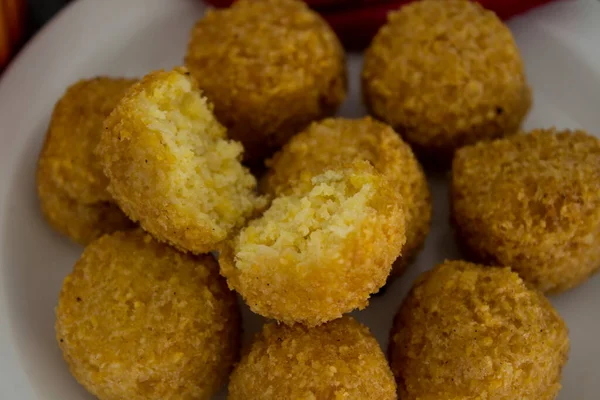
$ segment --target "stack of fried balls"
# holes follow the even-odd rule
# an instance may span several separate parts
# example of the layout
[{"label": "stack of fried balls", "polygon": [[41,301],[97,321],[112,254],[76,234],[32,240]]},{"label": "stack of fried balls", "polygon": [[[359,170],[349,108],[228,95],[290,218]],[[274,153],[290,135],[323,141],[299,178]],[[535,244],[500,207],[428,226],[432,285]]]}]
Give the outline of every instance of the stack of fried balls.
[{"label": "stack of fried balls", "polygon": [[[87,390],[101,400],[210,399],[228,382],[229,400],[454,399],[555,399],[561,387],[561,372],[569,353],[568,328],[544,294],[562,292],[581,284],[600,267],[600,140],[585,132],[541,129],[526,134],[519,129],[533,101],[519,51],[508,28],[491,12],[468,0],[419,0],[391,13],[365,54],[362,82],[364,101],[372,116],[356,119],[333,117],[346,95],[347,74],[343,48],[327,24],[300,0],[240,0],[228,9],[210,10],[194,27],[183,67],[152,72],[138,80],[101,77],[74,83],[56,104],[38,164],[37,185],[42,212],[52,227],[86,248],[62,286],[56,310],[56,338],[71,372]],[[421,162],[436,169],[451,167],[451,220],[467,261],[447,261],[420,276],[395,316],[387,357],[368,328],[345,314],[368,306],[369,299],[393,279],[400,279],[422,248],[429,230],[433,202]],[[271,320],[247,347],[241,348],[241,316],[235,292],[256,313]]]}]

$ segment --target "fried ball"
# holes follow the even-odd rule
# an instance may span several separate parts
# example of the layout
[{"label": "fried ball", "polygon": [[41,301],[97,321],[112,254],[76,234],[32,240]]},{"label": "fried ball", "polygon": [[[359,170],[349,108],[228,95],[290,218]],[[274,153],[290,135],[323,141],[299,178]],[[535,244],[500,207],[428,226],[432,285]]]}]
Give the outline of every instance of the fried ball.
[{"label": "fried ball", "polygon": [[133,224],[113,202],[107,190],[107,179],[94,152],[103,130],[103,122],[126,91],[136,81],[129,79],[119,79],[103,77],[93,79],[83,80],[69,87],[55,107],[38,162],[36,175],[38,196],[43,214],[52,227],[77,242],[84,245],[107,233],[131,228]]},{"label": "fried ball", "polygon": [[218,273],[218,266],[212,257],[186,255],[156,241],[139,229],[106,235],[88,246],[72,272],[64,281],[56,311],[56,336],[73,376],[89,391],[101,400],[208,399],[225,383],[239,352],[240,336],[240,318],[235,297]]},{"label": "fried ball", "polygon": [[456,148],[485,139],[497,138],[517,132],[531,105],[531,91],[527,84],[522,59],[510,31],[494,13],[473,2],[465,0],[423,0],[408,5],[390,14],[388,23],[381,28],[366,53],[362,76],[365,101],[372,114],[392,125],[420,153],[448,160]]},{"label": "fried ball", "polygon": [[390,356],[392,368],[398,383],[400,397],[404,400],[431,399],[483,399],[506,400],[525,399],[550,400],[555,398],[560,389],[561,370],[567,360],[569,348],[568,329],[559,315],[546,298],[538,291],[529,289],[521,279],[508,268],[494,268],[458,261],[443,263],[417,280],[395,319],[390,342]]},{"label": "fried ball", "polygon": [[169,243],[182,250],[203,253],[213,250],[235,230],[244,224],[265,201],[255,193],[256,180],[240,163],[242,144],[226,138],[226,129],[214,118],[210,105],[197,89],[196,83],[182,67],[170,72],[160,71],[151,73],[129,91],[106,120],[106,130],[97,148],[106,174],[110,180],[108,189],[128,216],[159,240]]},{"label": "fried ball", "polygon": [[259,162],[314,120],[333,115],[346,95],[346,69],[343,49],[334,33],[323,19],[299,0],[239,0],[229,9],[209,10],[193,29],[185,63],[210,101],[214,103],[215,116],[228,128],[231,137],[242,142],[245,148],[246,161]]},{"label": "fried ball", "polygon": [[519,135],[509,138],[467,147],[458,151],[453,163],[452,180],[452,215],[458,238],[473,259],[484,263],[509,266],[530,284],[544,292],[555,293],[569,289],[583,282],[600,267],[600,140],[582,131],[535,130],[528,135]]},{"label": "fried ball", "polygon": [[263,216],[250,222],[228,246],[224,246],[220,257],[222,274],[227,278],[229,286],[239,292],[255,313],[289,324],[299,322],[311,327],[337,318],[353,309],[366,307],[370,294],[377,292],[385,283],[394,260],[399,256],[405,239],[404,212],[402,198],[371,165],[363,160],[341,170],[329,170],[297,185],[293,193],[276,198]]},{"label": "fried ball", "polygon": [[391,127],[367,117],[362,119],[345,119],[341,118],[329,119],[314,123],[308,128],[294,137],[267,163],[271,168],[262,183],[261,189],[271,195],[280,195],[290,190],[303,174],[314,176],[333,166],[346,160],[363,159],[372,163],[377,171],[386,177],[395,190],[402,195],[404,201],[406,234],[406,242],[402,250],[402,255],[395,263],[392,271],[392,275],[399,275],[408,263],[412,261],[422,247],[429,230],[431,215],[431,198],[426,178],[422,169],[409,146],[403,142]]},{"label": "fried ball", "polygon": [[266,325],[245,353],[231,376],[229,387],[229,400],[251,400],[310,399],[329,400],[350,399],[373,400],[393,400],[397,399],[394,379],[384,355],[376,340],[367,328],[350,317],[344,317],[335,321],[313,328],[307,328],[301,325],[287,326],[274,323]]}]

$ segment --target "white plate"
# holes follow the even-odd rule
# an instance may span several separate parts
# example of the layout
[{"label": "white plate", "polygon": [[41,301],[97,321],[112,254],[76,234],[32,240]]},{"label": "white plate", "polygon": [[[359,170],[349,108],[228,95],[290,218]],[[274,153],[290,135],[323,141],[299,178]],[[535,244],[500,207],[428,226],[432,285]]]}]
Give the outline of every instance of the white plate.
[{"label": "white plate", "polygon": [[[43,220],[38,207],[34,183],[36,160],[53,105],[68,85],[79,79],[97,75],[140,76],[157,68],[170,68],[182,62],[190,28],[204,10],[199,0],[81,0],[71,5],[36,37],[6,72],[0,83],[0,277],[0,398],[10,400],[48,399],[75,400],[92,398],[70,376],[54,338],[54,308],[62,281],[81,252],[80,248],[52,231]],[[529,79],[535,91],[535,106],[526,124],[526,128],[556,126],[563,128],[583,128],[600,133],[600,53],[597,48],[600,41],[600,4],[592,0],[572,0],[555,3],[513,20],[511,24],[527,64]],[[552,300],[569,325],[572,348],[569,362],[564,372],[561,399],[598,400],[600,391],[600,275],[586,284]],[[458,257],[448,222],[447,188],[444,176],[431,176],[430,181],[434,198],[434,214],[432,230],[422,254],[405,276],[390,287],[384,296],[373,299],[369,308],[355,315],[370,327],[385,348],[393,315],[413,280],[421,273],[444,259]],[[366,114],[360,102],[358,82],[361,61],[358,55],[349,56],[351,95],[339,113],[344,116],[357,117]],[[247,337],[260,327],[260,319],[246,311]]]}]

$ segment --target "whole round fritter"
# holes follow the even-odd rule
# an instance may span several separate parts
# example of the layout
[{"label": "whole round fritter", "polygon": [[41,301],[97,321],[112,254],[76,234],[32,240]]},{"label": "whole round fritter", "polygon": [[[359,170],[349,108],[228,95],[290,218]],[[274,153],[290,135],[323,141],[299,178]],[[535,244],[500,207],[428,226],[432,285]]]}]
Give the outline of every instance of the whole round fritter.
[{"label": "whole round fritter", "polygon": [[83,80],[69,87],[55,106],[42,150],[40,154],[36,174],[38,195],[43,213],[50,224],[57,230],[79,243],[84,245],[106,233],[131,228],[133,224],[113,202],[107,190],[108,181],[94,152],[103,131],[103,122],[135,80],[100,77],[88,80]]},{"label": "whole round fritter", "polygon": [[494,13],[471,1],[465,0],[424,0],[409,4],[389,14],[389,22],[380,29],[366,53],[362,76],[364,97],[368,107],[374,115],[390,124],[420,153],[448,158],[457,147],[484,139],[496,138],[517,132],[531,105],[531,93],[526,81],[522,59],[510,31]]},{"label": "whole round fritter", "polygon": [[387,125],[368,117],[359,119],[332,118],[313,123],[306,129],[291,139],[268,163],[270,169],[261,184],[261,190],[272,196],[277,196],[290,191],[298,180],[304,175],[316,175],[339,164],[353,160],[362,159],[371,162],[376,170],[386,177],[395,190],[402,195],[405,208],[406,242],[402,249],[401,257],[395,262],[392,274],[399,275],[408,263],[412,261],[422,247],[429,230],[431,215],[431,198],[426,178],[422,168],[408,145]]},{"label": "whole round fritter", "polygon": [[73,376],[89,391],[102,400],[209,399],[225,382],[239,351],[240,319],[235,297],[218,273],[218,266],[212,257],[186,255],[156,241],[140,230],[106,235],[88,246],[72,272],[64,281],[56,311],[56,336]]},{"label": "whole round fritter", "polygon": [[443,263],[419,278],[401,307],[395,319],[390,342],[390,357],[392,369],[397,379],[400,397],[404,400],[431,399],[483,399],[504,400],[525,399],[550,400],[556,397],[561,387],[560,381],[562,368],[566,362],[569,349],[568,331],[566,325],[547,299],[538,291],[529,289],[519,277],[508,268],[486,267],[459,261]]},{"label": "whole round fritter", "polygon": [[600,140],[582,131],[537,130],[527,134],[468,147],[458,151],[453,163],[452,178],[452,216],[459,241],[473,259],[486,263],[509,266],[530,284],[545,292],[560,292],[578,285],[600,268]]},{"label": "whole round fritter", "polygon": [[215,118],[210,104],[198,89],[197,84],[184,67],[170,71],[156,71],[147,75],[127,92],[105,122],[105,131],[96,149],[109,181],[108,189],[123,211],[157,239],[171,244],[179,249],[199,254],[214,250],[236,230],[242,227],[245,223],[265,201],[256,194],[256,178],[241,164],[242,144],[228,139],[226,130]]},{"label": "whole round fritter", "polygon": [[228,400],[251,400],[310,399],[329,400],[350,399],[373,400],[397,400],[395,382],[384,355],[375,339],[367,328],[350,317],[345,317],[314,328],[307,328],[300,325],[289,327],[273,323],[266,325],[243,356],[230,378]]},{"label": "whole round fritter", "polygon": [[221,274],[225,276],[230,287],[237,290],[254,312],[287,324],[301,323],[311,327],[333,320],[354,309],[366,307],[371,294],[376,293],[385,284],[394,262],[398,257],[405,242],[404,205],[400,195],[367,161],[358,161],[347,167],[327,171],[298,184],[290,194],[276,198],[260,218],[250,221],[228,245],[223,247],[220,256]]},{"label": "whole round fritter", "polygon": [[209,10],[193,29],[185,63],[214,107],[215,116],[228,128],[229,136],[244,143],[246,160],[256,162],[261,160],[314,120],[334,114],[346,94],[346,70],[343,49],[335,34],[321,17],[306,6],[301,0],[240,0],[228,9]]}]

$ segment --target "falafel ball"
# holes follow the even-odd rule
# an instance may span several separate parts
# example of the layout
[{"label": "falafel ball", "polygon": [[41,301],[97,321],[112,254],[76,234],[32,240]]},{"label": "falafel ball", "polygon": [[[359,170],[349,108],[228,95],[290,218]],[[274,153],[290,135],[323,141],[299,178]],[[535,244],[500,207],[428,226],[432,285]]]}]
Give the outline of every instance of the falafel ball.
[{"label": "falafel ball", "polygon": [[395,190],[402,195],[405,210],[406,242],[402,250],[402,255],[394,264],[392,275],[398,276],[415,257],[422,247],[429,230],[431,215],[431,198],[426,178],[422,168],[408,145],[387,125],[367,117],[359,119],[332,118],[313,123],[305,130],[294,137],[267,164],[271,168],[261,183],[261,189],[273,197],[290,191],[303,174],[316,175],[335,165],[349,160],[362,159],[371,162],[377,171],[386,177]]},{"label": "falafel ball", "polygon": [[312,399],[327,400],[350,399],[373,400],[393,400],[397,399],[395,382],[383,352],[367,327],[350,317],[344,317],[315,328],[307,328],[301,325],[288,326],[271,323],[263,327],[263,331],[256,337],[250,348],[246,350],[230,379],[228,400]]},{"label": "falafel ball", "polygon": [[134,225],[113,202],[112,198],[107,190],[108,181],[94,152],[103,130],[103,122],[135,80],[100,77],[81,81],[69,87],[55,106],[42,150],[39,157],[36,175],[37,191],[42,211],[50,225],[76,242],[85,245],[106,233],[128,229]]},{"label": "falafel ball", "polygon": [[529,134],[466,147],[458,151],[453,162],[451,191],[452,217],[458,239],[472,259],[485,263],[509,266],[526,281],[543,292],[556,293],[575,287],[600,268],[600,140],[582,131],[559,131],[551,130],[534,130]]},{"label": "falafel ball", "polygon": [[569,348],[568,329],[558,313],[540,292],[528,288],[519,276],[508,268],[492,268],[460,261],[448,261],[420,276],[396,316],[391,334],[390,347],[391,366],[398,383],[400,397],[404,400],[431,399],[485,399],[504,400],[525,399],[554,400],[560,389],[561,370],[567,360]]},{"label": "falafel ball", "polygon": [[295,0],[240,0],[227,9],[209,10],[193,29],[185,63],[210,101],[214,103],[214,112],[219,121],[227,127],[232,138],[244,143],[246,160],[252,163],[261,161],[311,122],[334,114],[346,95],[346,67],[343,49],[335,34],[324,20],[301,1]]},{"label": "falafel ball", "polygon": [[108,188],[123,211],[157,239],[169,243],[182,250],[197,253],[212,251],[236,229],[240,227],[266,202],[255,193],[256,180],[240,162],[243,149],[240,143],[226,139],[226,129],[213,117],[212,107],[197,89],[197,84],[183,67],[169,72],[159,71],[149,74],[130,89],[105,122],[106,130],[97,148],[104,170],[110,181]]},{"label": "falafel ball", "polygon": [[261,217],[250,222],[228,245],[223,247],[220,257],[221,272],[227,279],[228,285],[240,293],[254,313],[289,324],[298,322],[312,327],[340,317],[344,313],[367,306],[369,297],[385,284],[393,262],[400,254],[405,238],[403,199],[374,168],[365,161],[355,163],[344,169],[328,170],[297,185],[292,193],[276,198]]},{"label": "falafel ball", "polygon": [[517,132],[531,105],[531,92],[526,82],[523,62],[510,30],[492,11],[485,10],[480,4],[466,0],[421,0],[407,5],[389,14],[388,23],[381,28],[366,52],[364,68],[362,74],[364,99],[371,113],[391,125],[420,153],[449,161],[455,149],[481,140],[501,137]]},{"label": "falafel ball", "polygon": [[73,376],[89,391],[101,400],[208,399],[225,383],[239,353],[240,335],[240,316],[235,297],[218,273],[218,266],[212,257],[187,255],[155,240],[139,229],[104,236],[87,247],[71,273],[64,281],[56,311],[56,336]]}]

